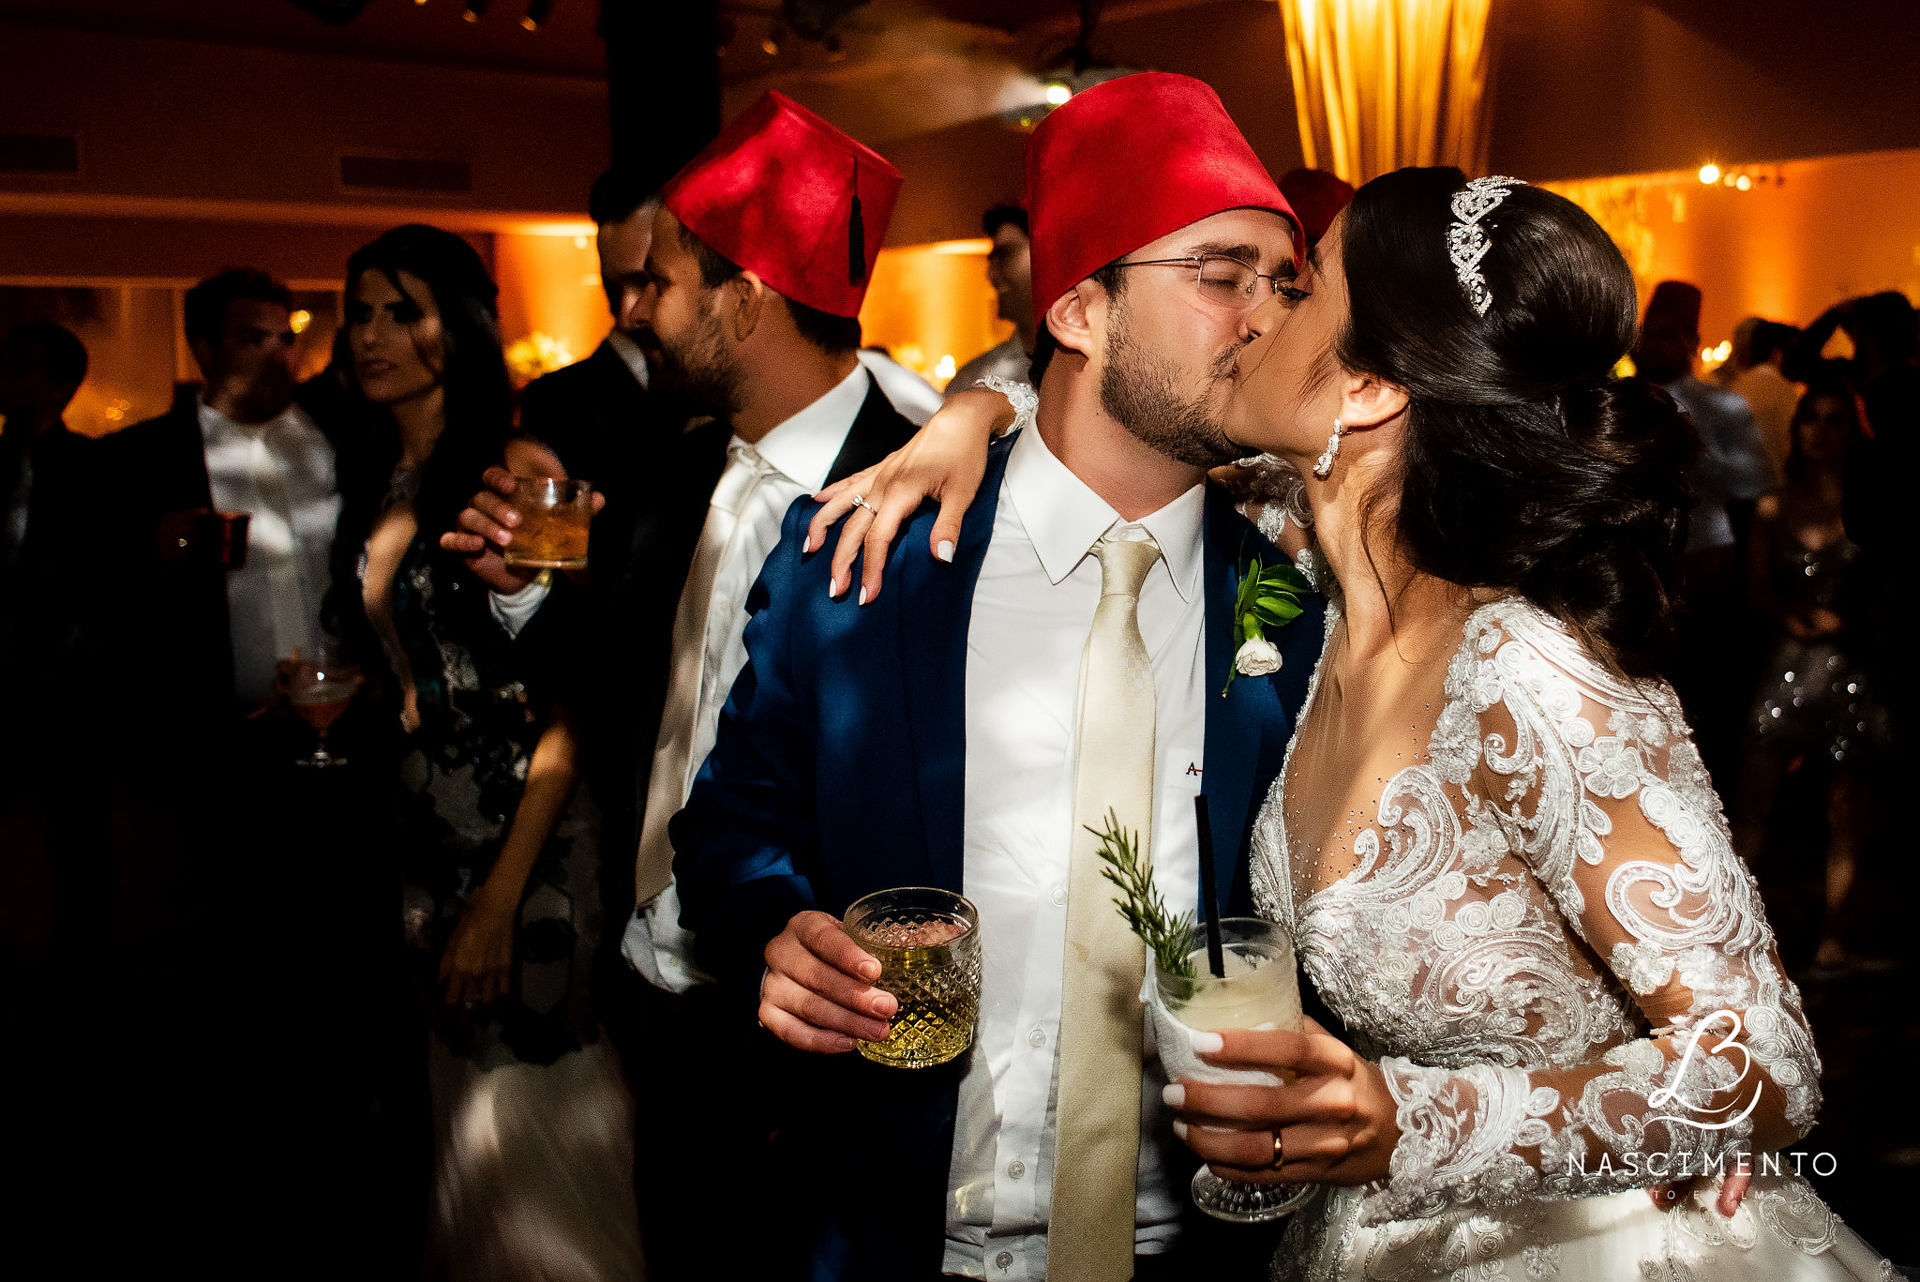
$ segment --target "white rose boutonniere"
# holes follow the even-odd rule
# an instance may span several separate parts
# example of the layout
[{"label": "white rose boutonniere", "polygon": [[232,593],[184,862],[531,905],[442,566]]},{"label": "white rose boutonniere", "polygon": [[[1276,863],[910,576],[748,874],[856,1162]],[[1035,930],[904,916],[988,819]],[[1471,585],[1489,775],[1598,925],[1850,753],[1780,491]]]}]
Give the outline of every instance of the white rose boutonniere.
[{"label": "white rose boutonniere", "polygon": [[1235,656],[1235,670],[1239,675],[1252,676],[1266,676],[1278,671],[1282,666],[1282,658],[1277,647],[1262,636],[1244,641]]},{"label": "white rose boutonniere", "polygon": [[1242,640],[1221,695],[1225,697],[1237,675],[1254,677],[1271,675],[1282,667],[1282,657],[1276,645],[1266,637],[1268,630],[1289,626],[1303,611],[1301,597],[1311,589],[1306,579],[1293,565],[1283,562],[1267,567],[1256,557],[1244,568],[1233,614],[1235,630]]}]

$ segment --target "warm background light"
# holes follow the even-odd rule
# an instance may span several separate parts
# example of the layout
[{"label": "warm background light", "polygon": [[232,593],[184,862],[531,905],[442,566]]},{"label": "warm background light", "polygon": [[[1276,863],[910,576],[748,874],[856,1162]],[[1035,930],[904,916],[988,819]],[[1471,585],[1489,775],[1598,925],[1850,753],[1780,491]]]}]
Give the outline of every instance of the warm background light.
[{"label": "warm background light", "polygon": [[1489,66],[1485,33],[1490,0],[1277,0],[1283,17],[1302,148],[1306,166],[1327,169],[1355,185],[1403,166],[1457,165],[1470,173],[1486,173],[1485,88]]},{"label": "warm background light", "polygon": [[1005,339],[1012,331],[1011,323],[995,320],[996,298],[985,277],[985,257],[991,242],[977,238],[884,249],[880,254],[860,317],[864,344],[885,346],[896,359],[942,389],[960,364]]},{"label": "warm background light", "polygon": [[1704,291],[1701,334],[1716,340],[1731,333],[1739,319],[1753,314],[1802,326],[1841,299],[1892,289],[1920,301],[1920,232],[1913,219],[1912,193],[1920,189],[1920,149],[1838,156],[1768,165],[1741,165],[1751,173],[1748,189],[1716,183],[1703,187],[1691,170],[1543,184],[1581,204],[1612,235],[1632,266],[1643,303],[1654,284],[1663,279],[1689,280]]},{"label": "warm background light", "polygon": [[509,364],[517,384],[592,352],[612,326],[598,271],[598,262],[592,239],[571,225],[557,224],[521,232],[496,234],[493,239],[493,268],[499,288],[500,332],[510,351]]}]

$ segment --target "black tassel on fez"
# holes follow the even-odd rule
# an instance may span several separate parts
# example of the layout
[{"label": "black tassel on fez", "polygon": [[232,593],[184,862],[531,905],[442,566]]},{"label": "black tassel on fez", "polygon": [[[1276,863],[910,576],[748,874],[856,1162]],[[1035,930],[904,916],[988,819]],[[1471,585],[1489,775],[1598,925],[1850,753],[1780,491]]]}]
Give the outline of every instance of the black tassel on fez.
[{"label": "black tassel on fez", "polygon": [[864,225],[858,186],[858,160],[856,156],[854,164],[853,191],[851,205],[849,236],[849,261],[850,283],[859,284],[866,280],[867,266],[865,260]]}]

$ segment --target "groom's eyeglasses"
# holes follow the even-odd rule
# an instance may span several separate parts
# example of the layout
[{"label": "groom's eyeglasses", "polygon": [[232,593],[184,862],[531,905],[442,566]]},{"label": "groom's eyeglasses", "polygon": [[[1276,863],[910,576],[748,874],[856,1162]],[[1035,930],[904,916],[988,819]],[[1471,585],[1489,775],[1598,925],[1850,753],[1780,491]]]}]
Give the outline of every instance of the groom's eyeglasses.
[{"label": "groom's eyeglasses", "polygon": [[[1240,259],[1218,254],[1202,254],[1170,259],[1119,261],[1110,265],[1119,268],[1155,265],[1186,267],[1194,273],[1195,287],[1204,299],[1221,306],[1242,309],[1252,307],[1274,293],[1295,301],[1305,299],[1309,293],[1292,287],[1290,278],[1258,272],[1252,265]],[[1261,281],[1267,282],[1265,291],[1259,288]]]}]

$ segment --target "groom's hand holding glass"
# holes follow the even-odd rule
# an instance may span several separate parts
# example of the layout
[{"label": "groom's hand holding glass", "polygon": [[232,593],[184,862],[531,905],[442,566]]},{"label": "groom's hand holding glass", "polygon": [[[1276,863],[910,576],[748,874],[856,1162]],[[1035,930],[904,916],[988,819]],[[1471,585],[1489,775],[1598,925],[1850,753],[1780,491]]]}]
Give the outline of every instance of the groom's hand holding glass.
[{"label": "groom's hand holding glass", "polygon": [[1380,1069],[1308,1019],[1304,1033],[1281,1030],[1234,1030],[1192,1033],[1194,1050],[1207,1062],[1221,1068],[1262,1070],[1293,1076],[1289,1083],[1276,1086],[1206,1084],[1188,1078],[1165,1087],[1166,1102],[1177,1111],[1176,1133],[1223,1178],[1256,1183],[1318,1183],[1358,1186],[1384,1177],[1399,1134],[1395,1105]]},{"label": "groom's hand holding glass", "polygon": [[882,976],[882,962],[852,942],[839,919],[823,912],[809,910],[796,914],[763,951],[767,969],[762,979],[758,1018],[763,1027],[784,1042],[808,1053],[835,1054],[853,1051],[857,1039],[876,1042],[886,1040],[899,1001],[873,983]]}]

